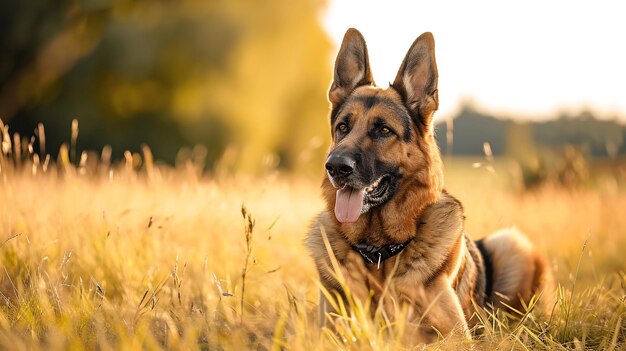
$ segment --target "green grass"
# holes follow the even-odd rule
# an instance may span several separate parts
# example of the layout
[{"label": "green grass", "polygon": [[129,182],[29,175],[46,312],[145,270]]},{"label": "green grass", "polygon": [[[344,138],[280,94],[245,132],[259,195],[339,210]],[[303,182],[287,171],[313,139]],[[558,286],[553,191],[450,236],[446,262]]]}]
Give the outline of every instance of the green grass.
[{"label": "green grass", "polygon": [[[371,319],[367,301],[352,301],[352,312],[336,316],[336,334],[317,325],[318,286],[316,270],[302,243],[312,217],[323,208],[318,181],[271,172],[259,177],[218,173],[202,177],[192,163],[177,168],[155,167],[148,157],[141,168],[132,165],[132,155],[126,164],[113,167],[106,162],[84,162],[82,166],[72,166],[66,153],[44,172],[41,162],[24,161],[17,166],[7,151],[0,160],[0,349],[281,349],[344,349],[367,350],[405,349],[401,337],[409,326],[401,321],[387,321],[380,311]],[[471,165],[476,160],[450,159],[446,169],[447,188],[465,204],[467,232],[475,239],[501,228],[516,225],[549,257],[559,283],[553,315],[540,317],[529,312],[520,322],[485,313],[481,336],[470,342],[444,338],[429,348],[440,349],[578,349],[617,350],[626,348],[626,259],[626,194],[622,180],[611,178],[597,180],[597,187],[578,189],[563,189],[548,186],[527,193],[512,189],[506,162],[495,160],[492,171]]]}]

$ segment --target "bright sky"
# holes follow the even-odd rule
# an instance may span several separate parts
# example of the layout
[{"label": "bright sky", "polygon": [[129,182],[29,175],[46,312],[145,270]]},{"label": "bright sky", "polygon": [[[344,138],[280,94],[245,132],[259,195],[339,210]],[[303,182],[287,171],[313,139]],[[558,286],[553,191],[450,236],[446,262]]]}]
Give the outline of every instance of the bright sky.
[{"label": "bright sky", "polygon": [[435,37],[439,79],[440,110],[437,114],[439,119],[454,115],[462,101],[469,100],[482,109],[515,117],[538,119],[548,118],[561,111],[577,112],[583,109],[597,110],[598,117],[626,119],[626,1],[540,1],[534,0],[517,2],[495,1],[411,1],[331,0],[322,23],[336,45],[335,55],[347,28],[354,27],[361,31],[367,41],[372,70],[377,84],[384,87],[394,79],[399,66],[413,40],[423,32],[431,31]]}]

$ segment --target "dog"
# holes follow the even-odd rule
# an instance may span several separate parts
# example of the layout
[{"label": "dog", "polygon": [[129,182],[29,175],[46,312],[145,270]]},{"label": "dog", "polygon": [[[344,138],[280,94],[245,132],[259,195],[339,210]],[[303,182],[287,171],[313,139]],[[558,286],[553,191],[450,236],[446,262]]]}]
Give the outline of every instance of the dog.
[{"label": "dog", "polygon": [[408,51],[393,82],[386,90],[375,85],[370,68],[367,47],[362,35],[357,29],[349,29],[345,35],[335,63],[333,81],[328,94],[331,105],[330,121],[332,140],[327,156],[322,188],[326,209],[315,218],[304,243],[315,262],[321,284],[329,293],[320,297],[320,318],[326,322],[333,305],[327,297],[336,295],[347,300],[346,288],[354,298],[381,306],[392,316],[393,310],[383,296],[390,295],[395,303],[408,308],[407,321],[416,325],[412,338],[425,342],[433,341],[437,335],[461,334],[464,338],[472,338],[470,329],[478,323],[477,307],[503,310],[518,315],[524,312],[533,297],[539,295],[552,285],[552,276],[547,261],[520,232],[514,229],[504,230],[475,242],[465,234],[463,205],[444,189],[443,166],[434,133],[433,116],[438,107],[438,78],[433,35],[427,32],[417,38]]}]

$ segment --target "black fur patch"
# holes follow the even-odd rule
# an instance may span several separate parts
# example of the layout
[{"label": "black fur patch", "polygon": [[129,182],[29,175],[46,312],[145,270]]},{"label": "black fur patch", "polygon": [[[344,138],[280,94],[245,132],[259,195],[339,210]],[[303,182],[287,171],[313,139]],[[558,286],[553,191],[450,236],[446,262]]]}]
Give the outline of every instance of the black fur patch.
[{"label": "black fur patch", "polygon": [[366,109],[371,109],[375,105],[380,104],[393,111],[394,116],[396,116],[404,128],[401,132],[402,138],[404,142],[411,142],[411,128],[410,124],[411,120],[411,117],[408,111],[402,106],[400,106],[392,100],[388,98],[382,97],[382,98],[376,94],[377,95],[361,96],[357,97],[355,101],[362,103]]},{"label": "black fur patch", "polygon": [[361,101],[363,102],[366,108],[367,109],[371,109],[375,104],[379,103],[379,99],[380,100],[377,96],[378,95],[372,95],[370,96],[364,97]]},{"label": "black fur patch", "polygon": [[482,257],[485,270],[485,277],[486,281],[485,294],[486,302],[492,302],[493,284],[493,266],[489,254],[486,249],[484,245],[483,239],[479,240],[475,241],[475,244]]}]

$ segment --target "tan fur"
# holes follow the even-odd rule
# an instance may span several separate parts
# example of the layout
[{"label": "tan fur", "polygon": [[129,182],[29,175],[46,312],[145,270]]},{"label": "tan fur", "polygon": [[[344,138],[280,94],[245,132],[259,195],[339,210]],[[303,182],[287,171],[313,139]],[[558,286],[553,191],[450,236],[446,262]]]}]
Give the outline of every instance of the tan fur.
[{"label": "tan fur", "polygon": [[[336,61],[334,79],[328,97],[332,104],[331,127],[333,138],[329,154],[336,150],[355,150],[380,164],[393,165],[400,176],[395,192],[387,201],[362,214],[352,223],[339,223],[334,214],[337,190],[326,176],[321,187],[327,208],[317,216],[305,241],[318,269],[320,281],[326,290],[337,293],[346,299],[346,286],[355,298],[364,301],[371,297],[374,306],[382,306],[393,319],[392,300],[408,308],[407,322],[416,328],[406,333],[413,342],[429,342],[436,336],[433,329],[444,335],[455,333],[470,338],[470,328],[479,321],[475,316],[475,305],[487,307],[491,302],[486,294],[485,262],[477,247],[465,234],[463,208],[457,200],[443,190],[443,169],[432,126],[432,115],[438,106],[437,71],[432,34],[426,32],[414,42],[401,65],[393,85],[386,89],[374,86],[364,39],[358,31],[350,29],[346,34]],[[486,238],[484,244],[493,267],[494,307],[510,310],[507,306],[523,311],[522,306],[552,282],[549,267],[524,236],[514,230],[507,230]],[[405,242],[411,240],[401,253],[378,264],[368,264],[352,246],[362,242],[378,247]],[[382,121],[396,133],[385,140],[372,137],[372,128]],[[326,322],[331,303],[323,295],[320,301],[320,318]],[[350,132],[342,136],[335,131],[343,119],[350,122]],[[333,271],[331,255],[337,260],[339,272]],[[324,235],[332,252],[327,251]]]},{"label": "tan fur", "polygon": [[545,295],[541,300],[541,308],[545,309],[551,306],[553,295],[553,279],[546,259],[537,253],[530,241],[515,228],[501,230],[485,238],[484,243],[490,255],[494,269],[494,284],[493,288],[494,294],[493,304],[495,308],[501,309],[515,314],[515,311],[525,312],[524,303],[528,303],[535,294],[541,294]]}]

